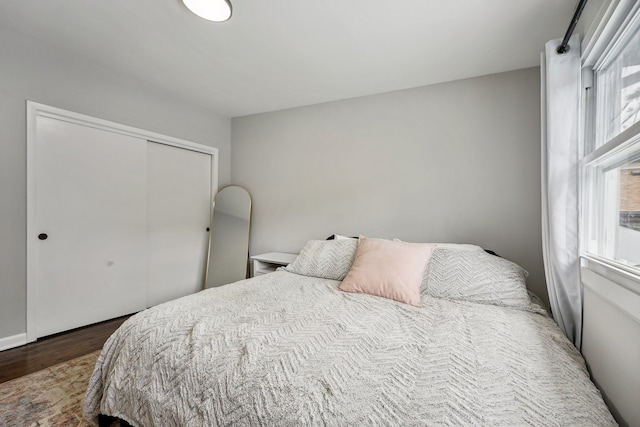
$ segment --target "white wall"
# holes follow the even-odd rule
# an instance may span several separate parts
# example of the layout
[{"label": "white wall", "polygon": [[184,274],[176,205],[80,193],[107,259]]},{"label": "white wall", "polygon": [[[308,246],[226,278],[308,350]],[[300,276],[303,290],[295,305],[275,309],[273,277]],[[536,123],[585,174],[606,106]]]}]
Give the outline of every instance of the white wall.
[{"label": "white wall", "polygon": [[130,79],[95,64],[72,57],[9,31],[0,28],[0,266],[0,338],[17,335],[26,331],[26,99],[93,116],[216,147],[220,155],[220,187],[230,183],[230,120],[212,112],[167,96],[139,81]]},{"label": "white wall", "polygon": [[640,360],[640,292],[635,281],[624,275],[587,260],[582,260],[588,266],[581,271],[584,293],[582,351],[593,380],[600,390],[604,399],[620,426],[640,426],[640,407],[637,402],[640,391],[640,371],[638,367]]},{"label": "white wall", "polygon": [[409,241],[474,243],[494,250],[530,271],[528,286],[547,302],[541,247],[540,192],[540,83],[538,68],[522,70],[378,95],[232,119],[232,182],[247,188],[253,200],[250,254],[274,251],[296,252],[310,239],[321,239],[333,233],[405,239]]}]

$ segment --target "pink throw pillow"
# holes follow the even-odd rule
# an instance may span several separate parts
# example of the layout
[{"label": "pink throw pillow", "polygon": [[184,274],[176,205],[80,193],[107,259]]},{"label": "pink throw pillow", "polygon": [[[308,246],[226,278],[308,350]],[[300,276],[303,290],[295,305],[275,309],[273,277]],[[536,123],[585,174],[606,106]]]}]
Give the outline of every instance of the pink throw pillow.
[{"label": "pink throw pillow", "polygon": [[411,243],[368,238],[364,236],[360,236],[353,264],[349,272],[339,287],[342,291],[368,294],[382,297],[408,304],[421,307],[420,294],[420,287],[426,267],[435,248],[434,244]]}]

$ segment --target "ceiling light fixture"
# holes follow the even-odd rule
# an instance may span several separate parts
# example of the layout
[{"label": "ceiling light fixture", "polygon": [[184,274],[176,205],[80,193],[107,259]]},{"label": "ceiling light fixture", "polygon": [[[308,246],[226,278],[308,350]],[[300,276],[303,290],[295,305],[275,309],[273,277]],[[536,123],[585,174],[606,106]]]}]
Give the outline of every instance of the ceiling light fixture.
[{"label": "ceiling light fixture", "polygon": [[227,21],[232,16],[232,7],[230,1],[226,0],[182,0],[186,7],[192,12],[202,18],[210,21],[219,22]]}]

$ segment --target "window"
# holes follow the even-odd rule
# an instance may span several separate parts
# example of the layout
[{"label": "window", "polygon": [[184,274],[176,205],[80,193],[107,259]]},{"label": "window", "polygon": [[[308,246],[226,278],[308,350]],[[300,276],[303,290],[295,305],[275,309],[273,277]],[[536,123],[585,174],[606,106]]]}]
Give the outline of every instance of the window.
[{"label": "window", "polygon": [[585,132],[585,150],[589,151],[582,160],[583,209],[582,214],[582,250],[584,254],[640,275],[640,12],[636,12],[626,29],[617,35],[594,68],[595,97],[586,108],[593,109],[587,117],[594,117],[593,123],[587,125]]},{"label": "window", "polygon": [[625,41],[620,44],[601,69],[596,72],[597,84],[597,106],[596,113],[598,117],[598,123],[596,147],[601,146],[623,131],[630,128],[634,124],[640,121],[640,26],[635,19],[635,31],[629,31]]}]

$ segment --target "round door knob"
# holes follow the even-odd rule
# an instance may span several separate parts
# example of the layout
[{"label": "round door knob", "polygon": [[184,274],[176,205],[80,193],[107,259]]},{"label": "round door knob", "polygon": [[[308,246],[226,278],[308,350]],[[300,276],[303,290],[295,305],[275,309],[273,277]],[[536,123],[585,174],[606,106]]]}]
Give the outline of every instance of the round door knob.
[{"label": "round door knob", "polygon": [[46,240],[48,237],[48,235],[46,233],[42,233],[38,235],[38,239],[42,240]]},{"label": "round door knob", "polygon": [[206,231],[209,232],[210,230],[209,226],[208,228],[207,226]]}]

